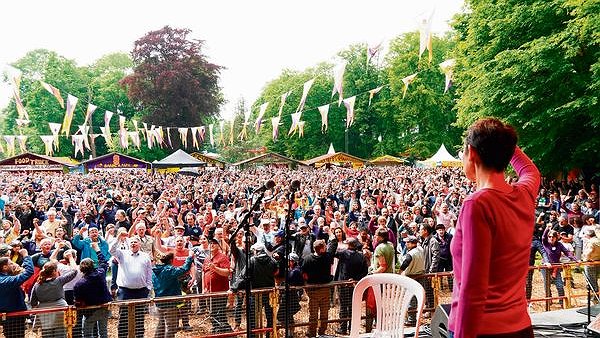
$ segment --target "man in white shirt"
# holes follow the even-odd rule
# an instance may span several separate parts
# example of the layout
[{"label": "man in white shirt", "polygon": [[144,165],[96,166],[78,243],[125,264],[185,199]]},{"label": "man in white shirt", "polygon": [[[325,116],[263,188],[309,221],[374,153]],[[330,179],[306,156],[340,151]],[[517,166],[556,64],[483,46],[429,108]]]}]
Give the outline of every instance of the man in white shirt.
[{"label": "man in white shirt", "polygon": [[[121,228],[117,236],[117,240],[110,247],[110,254],[118,260],[119,264],[119,271],[117,278],[118,291],[117,296],[117,300],[140,299],[147,298],[152,287],[152,261],[150,256],[141,250],[141,245],[139,239],[135,237],[129,238],[129,249],[121,249],[121,244],[127,240],[127,234],[126,230]],[[135,306],[135,337],[144,337],[144,305]],[[128,307],[126,306],[120,308],[120,315],[118,329],[118,338],[127,338],[128,334]]]}]

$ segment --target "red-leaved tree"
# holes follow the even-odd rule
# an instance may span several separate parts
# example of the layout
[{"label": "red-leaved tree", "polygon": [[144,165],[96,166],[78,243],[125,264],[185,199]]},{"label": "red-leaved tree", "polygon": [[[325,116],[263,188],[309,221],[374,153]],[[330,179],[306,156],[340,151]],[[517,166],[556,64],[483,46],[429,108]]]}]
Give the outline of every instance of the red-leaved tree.
[{"label": "red-leaved tree", "polygon": [[150,32],[135,42],[131,55],[134,63],[134,72],[122,80],[121,84],[126,87],[129,99],[136,108],[145,113],[144,122],[164,126],[199,126],[208,122],[209,118],[218,114],[220,106],[223,102],[223,97],[218,83],[221,67],[207,61],[201,50],[204,41],[187,39],[190,29],[177,29],[166,26],[159,30]]}]

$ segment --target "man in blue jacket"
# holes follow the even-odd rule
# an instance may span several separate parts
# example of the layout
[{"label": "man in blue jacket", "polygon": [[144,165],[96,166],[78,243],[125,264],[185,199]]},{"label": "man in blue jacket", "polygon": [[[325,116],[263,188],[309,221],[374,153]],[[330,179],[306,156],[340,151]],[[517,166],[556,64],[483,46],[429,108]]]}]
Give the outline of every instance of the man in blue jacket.
[{"label": "man in blue jacket", "polygon": [[[0,257],[0,312],[7,313],[27,310],[24,293],[21,288],[22,284],[33,275],[34,271],[33,262],[26,249],[21,249],[19,252],[23,260],[23,272],[18,265],[14,263],[7,257]],[[25,336],[25,317],[21,316],[15,317],[8,316],[2,323],[4,336],[8,338],[21,338]]]},{"label": "man in blue jacket", "polygon": [[[187,258],[184,264],[180,267],[173,266],[174,254],[171,252],[163,255],[160,259],[160,264],[155,265],[152,269],[152,281],[156,297],[175,296],[181,296],[181,288],[179,278],[189,271],[193,262],[193,251],[189,250],[190,254]],[[174,338],[177,331],[177,311],[175,311],[177,303],[172,301],[165,302],[156,302],[159,313],[158,325],[156,331],[155,337],[159,338],[166,337]]]},{"label": "man in blue jacket", "polygon": [[[90,258],[93,260],[95,266],[97,267],[99,263],[98,256],[96,252],[92,247],[92,243],[97,243],[99,248],[103,255],[106,260],[110,259],[111,255],[109,252],[109,248],[107,243],[99,234],[98,228],[92,227],[88,228],[86,227],[82,227],[77,234],[73,237],[72,242],[73,247],[81,251],[81,259]],[[88,233],[88,237],[83,239],[83,235],[87,229]]]}]

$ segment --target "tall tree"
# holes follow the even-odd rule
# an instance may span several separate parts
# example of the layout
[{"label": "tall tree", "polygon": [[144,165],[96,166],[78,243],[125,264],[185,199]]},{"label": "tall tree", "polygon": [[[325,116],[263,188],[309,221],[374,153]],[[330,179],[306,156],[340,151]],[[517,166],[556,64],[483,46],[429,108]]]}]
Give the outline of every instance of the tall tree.
[{"label": "tall tree", "polygon": [[594,137],[600,130],[600,44],[600,0],[530,0],[526,1],[508,0],[467,0],[469,11],[457,17],[454,24],[458,45],[457,52],[457,78],[459,98],[457,102],[459,124],[465,128],[475,119],[482,116],[495,116],[506,120],[517,127],[521,138],[520,144],[532,155],[541,169],[546,172],[559,171],[576,167],[593,170],[600,168],[597,158],[600,145],[600,138]]},{"label": "tall tree", "polygon": [[216,116],[223,101],[221,90],[218,83],[221,67],[207,61],[206,57],[202,52],[203,41],[189,39],[188,35],[192,32],[188,29],[177,29],[166,26],[159,30],[150,32],[135,42],[134,49],[131,54],[134,64],[134,72],[121,82],[127,89],[128,95],[134,106],[145,113],[144,120],[149,123],[165,126],[199,126],[206,123],[210,117]]}]

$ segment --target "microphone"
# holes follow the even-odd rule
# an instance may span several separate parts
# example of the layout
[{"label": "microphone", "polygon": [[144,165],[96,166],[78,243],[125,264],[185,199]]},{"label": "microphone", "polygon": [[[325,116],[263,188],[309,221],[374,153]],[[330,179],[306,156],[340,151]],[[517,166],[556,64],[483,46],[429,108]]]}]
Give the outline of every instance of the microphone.
[{"label": "microphone", "polygon": [[264,185],[260,187],[256,190],[255,189],[254,193],[260,192],[258,193],[274,188],[275,184],[276,183],[272,180],[268,180]]},{"label": "microphone", "polygon": [[296,190],[297,192],[300,188],[300,182],[299,180],[295,180],[291,182],[291,186],[290,189],[295,192]]}]

